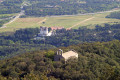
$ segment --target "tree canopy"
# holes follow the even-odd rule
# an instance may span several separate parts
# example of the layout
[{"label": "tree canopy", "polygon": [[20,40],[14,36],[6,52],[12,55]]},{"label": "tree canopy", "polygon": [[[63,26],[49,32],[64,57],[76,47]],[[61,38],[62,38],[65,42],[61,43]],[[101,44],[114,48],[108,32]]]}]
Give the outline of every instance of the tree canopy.
[{"label": "tree canopy", "polygon": [[92,43],[85,43],[71,46],[67,47],[62,47],[60,48],[64,51],[67,51],[71,49],[74,49],[79,55],[79,56],[78,60],[71,59],[64,63],[64,61],[56,61],[58,62],[53,61],[53,57],[49,57],[51,56],[48,54],[52,54],[54,56],[58,48],[54,49],[47,50],[43,50],[31,52],[28,52],[24,54],[8,59],[0,61],[0,79],[3,80],[13,79],[22,80],[30,79],[35,80],[70,80],[104,80],[119,80],[120,78],[120,41],[116,40],[108,42],[101,42],[103,43],[98,42]]}]

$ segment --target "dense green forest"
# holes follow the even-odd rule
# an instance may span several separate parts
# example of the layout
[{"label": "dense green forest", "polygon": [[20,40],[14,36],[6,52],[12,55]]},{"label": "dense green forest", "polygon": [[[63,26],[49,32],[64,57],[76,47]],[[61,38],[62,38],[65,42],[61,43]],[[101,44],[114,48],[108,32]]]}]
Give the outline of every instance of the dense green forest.
[{"label": "dense green forest", "polygon": [[34,38],[34,34],[35,36],[38,32],[39,34],[39,29],[37,28],[33,29],[29,28],[31,29],[20,30],[16,31],[13,35],[5,36],[1,35],[0,38],[0,59],[2,59],[14,56],[19,54],[22,53],[33,51],[38,50],[44,50],[54,48],[56,47],[48,44],[41,43],[37,44],[34,43],[32,39]]},{"label": "dense green forest", "polygon": [[98,41],[103,42],[103,41],[107,42],[105,41],[117,40],[115,39],[120,40],[120,24],[108,25],[110,24],[105,24],[105,26],[103,27],[99,25],[97,25],[95,29],[88,29],[84,27],[83,28],[67,30],[65,29],[61,29],[56,31],[57,34],[55,36],[45,37],[45,40],[34,40],[36,34],[37,35],[39,32],[39,28],[32,28],[17,30],[14,34],[8,35],[1,35],[0,38],[0,59],[2,59],[13,56],[30,51],[33,51],[43,49],[41,50],[45,49],[56,48],[54,47],[69,46],[75,44],[75,45],[80,43],[87,42],[94,42]]},{"label": "dense green forest", "polygon": [[[21,8],[20,7],[21,7],[21,4],[20,3],[22,3],[22,1],[21,0],[0,0],[0,27],[3,26],[3,24],[5,24],[6,23],[9,22],[10,19],[12,19],[11,17],[12,17],[11,15],[2,15],[2,14],[12,14],[12,13],[17,13],[21,11]],[[14,17],[14,16],[13,17]]]},{"label": "dense green forest", "polygon": [[61,50],[62,48],[64,52],[70,50],[70,49],[74,49],[79,55],[78,61],[77,59],[69,59],[65,64],[64,60],[59,61],[57,62],[53,61],[53,57],[58,49],[42,50],[33,52],[29,52],[25,54],[11,58],[12,59],[1,60],[0,63],[0,80],[23,80],[120,80],[120,41],[116,40],[108,42],[101,42],[103,43],[98,42],[92,43],[85,43],[71,46],[67,47],[61,47]]},{"label": "dense green forest", "polygon": [[22,0],[2,0],[4,1],[0,3],[0,14],[6,14],[17,13],[21,11],[21,7],[20,9],[22,2]]},{"label": "dense green forest", "polygon": [[31,2],[29,3],[35,3],[29,6],[26,6],[24,7],[26,15],[33,16],[39,16],[54,15],[69,15],[83,13],[88,13],[102,11],[109,10],[114,8],[118,8],[119,3],[120,3],[119,1],[107,0],[103,1],[105,0],[36,0],[36,2],[32,0],[28,0]]},{"label": "dense green forest", "polygon": [[120,19],[120,11],[118,12],[113,12],[109,15],[105,17],[107,18],[111,18]]},{"label": "dense green forest", "polygon": [[[68,15],[82,13],[94,12],[101,11],[109,10],[114,8],[118,8],[120,4],[120,1],[116,0],[112,1],[114,0],[104,0],[106,1],[102,0],[2,0],[4,1],[0,3],[0,14],[6,14],[17,13],[21,11],[21,9],[24,9],[25,10],[25,14],[28,16],[39,16],[54,15]],[[23,8],[20,7],[23,6]]]}]

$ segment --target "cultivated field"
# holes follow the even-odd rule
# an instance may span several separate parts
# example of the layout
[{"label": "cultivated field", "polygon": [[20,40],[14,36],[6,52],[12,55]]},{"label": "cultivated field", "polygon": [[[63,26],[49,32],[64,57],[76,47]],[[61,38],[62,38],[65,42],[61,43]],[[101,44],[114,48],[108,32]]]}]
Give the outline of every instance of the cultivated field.
[{"label": "cultivated field", "polygon": [[111,13],[109,12],[106,13],[100,13],[92,14],[82,15],[66,16],[60,16],[44,17],[35,17],[23,18],[19,18],[15,21],[9,24],[8,24],[6,28],[2,28],[1,27],[0,32],[13,31],[17,30],[21,28],[33,28],[42,26],[51,27],[59,27],[72,28],[76,28],[84,26],[87,26],[89,28],[94,28],[94,25],[98,24],[102,24],[101,25],[105,23],[115,24],[113,23],[116,22],[120,23],[120,20],[118,19],[113,19],[105,18],[105,16],[106,16]]}]

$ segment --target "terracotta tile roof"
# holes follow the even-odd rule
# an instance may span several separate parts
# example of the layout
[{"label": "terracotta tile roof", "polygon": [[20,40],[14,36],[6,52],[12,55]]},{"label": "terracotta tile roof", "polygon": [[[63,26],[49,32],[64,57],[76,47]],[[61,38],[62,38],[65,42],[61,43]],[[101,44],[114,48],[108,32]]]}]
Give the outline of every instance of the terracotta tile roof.
[{"label": "terracotta tile roof", "polygon": [[63,29],[65,27],[51,27],[52,30]]}]

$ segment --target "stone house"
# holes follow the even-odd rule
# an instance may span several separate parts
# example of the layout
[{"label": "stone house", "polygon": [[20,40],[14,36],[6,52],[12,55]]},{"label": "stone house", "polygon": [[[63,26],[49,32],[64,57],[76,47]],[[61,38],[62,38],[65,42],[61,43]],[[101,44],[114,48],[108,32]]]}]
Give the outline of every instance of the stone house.
[{"label": "stone house", "polygon": [[72,50],[71,50],[67,52],[63,53],[63,50],[59,49],[54,57],[54,61],[60,61],[61,59],[65,59],[65,61],[66,61],[71,58],[78,58],[78,53],[76,51]]}]

